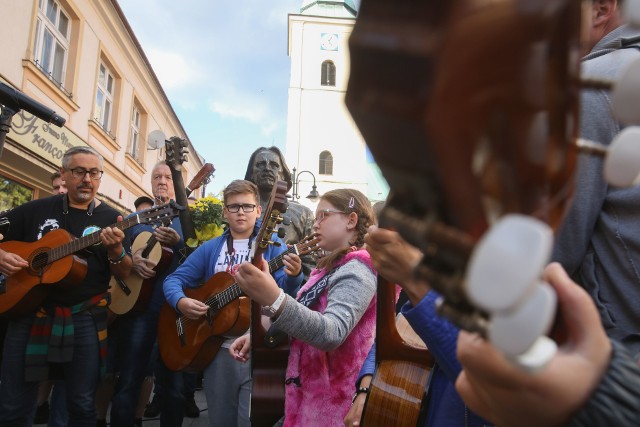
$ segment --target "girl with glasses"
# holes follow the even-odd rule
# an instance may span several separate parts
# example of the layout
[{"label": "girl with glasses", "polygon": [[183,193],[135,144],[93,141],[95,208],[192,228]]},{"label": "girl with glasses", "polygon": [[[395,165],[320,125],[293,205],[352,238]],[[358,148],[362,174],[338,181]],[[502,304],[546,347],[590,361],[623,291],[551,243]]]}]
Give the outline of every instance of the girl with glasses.
[{"label": "girl with glasses", "polygon": [[[357,374],[375,337],[375,306],[376,276],[367,251],[363,249],[365,235],[369,226],[376,222],[369,200],[358,190],[340,189],[325,193],[318,204],[313,230],[319,239],[319,246],[329,253],[320,262],[295,297],[283,296],[264,264],[262,271],[249,263],[242,263],[236,274],[237,283],[246,294],[263,306],[263,314],[269,314],[274,326],[290,335],[291,343],[287,371],[284,426],[340,426],[349,408]],[[237,339],[229,350],[236,360],[246,361],[250,343],[249,335]]]}]

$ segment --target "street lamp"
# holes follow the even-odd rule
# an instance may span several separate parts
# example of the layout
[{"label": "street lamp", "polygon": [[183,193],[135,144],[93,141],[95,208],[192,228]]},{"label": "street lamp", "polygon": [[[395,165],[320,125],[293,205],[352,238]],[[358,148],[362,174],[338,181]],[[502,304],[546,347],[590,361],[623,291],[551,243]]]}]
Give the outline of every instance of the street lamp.
[{"label": "street lamp", "polygon": [[307,170],[303,170],[296,174],[296,170],[295,166],[292,170],[293,174],[292,175],[292,197],[294,200],[300,198],[300,195],[298,193],[299,179],[299,175],[303,173],[309,173],[313,178],[313,183],[311,192],[306,196],[310,201],[314,202],[318,200],[320,196],[319,192],[317,191],[316,180],[315,175],[311,172]]}]

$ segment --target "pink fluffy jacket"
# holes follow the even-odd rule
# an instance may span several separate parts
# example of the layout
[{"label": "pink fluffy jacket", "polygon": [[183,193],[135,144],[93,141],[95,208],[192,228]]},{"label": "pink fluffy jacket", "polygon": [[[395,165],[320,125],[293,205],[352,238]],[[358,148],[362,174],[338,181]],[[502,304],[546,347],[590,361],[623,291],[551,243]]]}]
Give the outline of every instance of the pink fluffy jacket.
[{"label": "pink fluffy jacket", "polygon": [[[376,298],[374,297],[362,317],[343,343],[337,348],[331,351],[323,351],[292,337],[286,378],[299,378],[301,387],[293,383],[286,385],[285,416],[284,427],[344,426],[343,420],[349,410],[356,380],[360,369],[374,341],[376,320]],[[363,249],[346,254],[335,266],[342,265],[354,259],[367,265],[375,274],[368,252]],[[326,270],[314,270],[308,281],[299,292],[298,296],[326,274]],[[328,289],[325,289],[323,293],[311,308],[322,313],[326,309]]]}]

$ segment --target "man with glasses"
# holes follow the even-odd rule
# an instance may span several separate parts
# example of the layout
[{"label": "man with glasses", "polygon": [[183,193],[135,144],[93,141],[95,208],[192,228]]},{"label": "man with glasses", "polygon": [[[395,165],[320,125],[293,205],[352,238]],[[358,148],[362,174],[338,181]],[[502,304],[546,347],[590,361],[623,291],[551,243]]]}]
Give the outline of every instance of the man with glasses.
[{"label": "man with glasses", "polygon": [[[124,234],[118,227],[108,227],[123,218],[115,209],[95,198],[100,185],[103,169],[103,157],[91,147],[72,147],[63,155],[60,173],[67,186],[67,193],[32,201],[18,207],[6,214],[12,225],[5,237],[7,241],[36,242],[48,232],[61,228],[78,237],[98,232],[100,242],[78,253],[87,263],[86,276],[79,283],[63,288],[47,285],[51,291],[37,311],[11,319],[6,337],[0,384],[0,425],[32,425],[39,382],[52,378],[63,378],[66,394],[66,404],[69,415],[69,426],[95,425],[96,416],[95,395],[100,376],[106,341],[106,308],[108,301],[108,284],[112,274],[125,279],[131,270],[131,259],[123,246]],[[0,250],[0,272],[9,277],[30,265],[20,255]],[[57,268],[55,262],[48,268]]]},{"label": "man with glasses", "polygon": [[[234,273],[235,269],[240,263],[251,260],[251,247],[256,244],[255,240],[259,227],[258,219],[262,211],[259,200],[258,189],[254,183],[244,180],[237,180],[230,183],[224,190],[223,195],[224,206],[223,214],[228,223],[228,227],[222,235],[204,243],[190,255],[182,265],[164,281],[164,291],[168,304],[189,319],[198,319],[207,313],[209,306],[200,300],[189,298],[184,294],[184,287],[192,288],[206,282],[215,274],[222,272]],[[250,365],[235,362],[227,350],[236,338],[224,335],[227,339],[213,360],[204,371],[203,385],[208,405],[210,426],[230,427],[239,426],[250,427],[249,416],[249,405],[251,388]],[[294,296],[303,279],[300,258],[294,254],[283,256],[284,268],[272,273],[281,289],[288,294]],[[285,245],[279,246],[269,245],[262,256],[267,261],[287,250]],[[283,243],[275,234],[270,239],[275,242]]]},{"label": "man with glasses", "polygon": [[[244,179],[253,182],[259,188],[262,209],[264,209],[269,200],[270,194],[277,179],[287,182],[287,191],[291,190],[292,184],[291,174],[287,166],[283,155],[276,146],[270,147],[260,147],[251,155]],[[310,209],[294,200],[288,203],[287,210],[284,214],[286,225],[282,225],[286,233],[284,240],[288,244],[294,244],[300,242],[303,238],[312,234],[313,214]],[[302,257],[304,278],[308,278],[310,272],[315,266],[313,255],[306,255]]]}]

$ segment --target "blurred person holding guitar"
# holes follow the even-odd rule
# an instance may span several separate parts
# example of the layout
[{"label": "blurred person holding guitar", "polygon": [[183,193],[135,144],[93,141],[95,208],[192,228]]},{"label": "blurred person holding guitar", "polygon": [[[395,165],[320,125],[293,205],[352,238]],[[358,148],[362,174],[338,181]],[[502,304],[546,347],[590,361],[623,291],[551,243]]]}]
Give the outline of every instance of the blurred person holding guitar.
[{"label": "blurred person holding guitar", "polygon": [[[187,297],[183,288],[194,288],[207,281],[216,274],[233,272],[239,263],[251,260],[251,253],[260,224],[258,220],[262,212],[258,188],[252,182],[244,180],[234,180],[223,190],[224,214],[229,226],[222,235],[205,242],[193,252],[181,266],[164,281],[164,291],[168,304],[187,318],[196,320],[207,314],[210,308],[205,302]],[[249,416],[249,402],[251,383],[249,366],[235,363],[227,351],[219,351],[204,371],[203,385],[208,405],[210,425],[223,427],[242,426],[250,427]],[[283,257],[284,267],[272,274],[278,290],[291,295],[297,291],[303,279],[300,257],[292,253]],[[264,253],[264,259],[268,261],[287,250],[282,240],[274,235],[270,240],[283,244],[279,247],[270,245]],[[228,337],[221,347],[228,348],[236,337]]]},{"label": "blurred person holding guitar", "polygon": [[[359,190],[339,189],[325,193],[318,204],[313,230],[319,241],[319,247],[330,253],[322,258],[306,283],[297,293],[297,297],[283,296],[264,264],[262,270],[249,263],[241,264],[236,274],[237,281],[243,291],[264,308],[263,312],[271,318],[273,326],[290,335],[291,340],[285,385],[285,409],[284,426],[339,426],[348,412],[358,369],[362,364],[375,337],[376,289],[376,274],[367,251],[363,248],[365,235],[369,226],[376,223],[370,201]],[[246,335],[237,340],[229,350],[237,361],[246,361],[251,339]]]},{"label": "blurred person holding guitar", "polygon": [[[175,271],[179,262],[178,252],[184,248],[180,218],[174,218],[171,224],[154,228],[146,225],[139,225],[127,230],[127,241],[132,242],[143,232],[150,232],[157,243],[174,251],[168,265],[160,272],[155,271],[156,262],[143,256],[144,247],[133,253],[133,263],[132,272],[144,279],[154,279],[150,298],[147,306],[136,311],[131,311],[121,316],[114,322],[115,348],[118,353],[116,369],[119,373],[111,400],[111,411],[110,422],[112,426],[131,426],[138,422],[136,414],[140,392],[144,379],[152,375],[155,361],[156,365],[156,383],[161,383],[164,391],[160,421],[160,426],[172,426],[181,425],[184,414],[184,400],[182,375],[168,370],[158,361],[152,360],[152,352],[157,336],[157,325],[160,308],[164,302],[162,283],[166,276]],[[165,203],[174,198],[174,187],[170,168],[164,161],[160,161],[153,168],[151,174],[151,184],[153,197],[159,203]]]},{"label": "blurred person holding guitar", "polygon": [[[480,427],[492,425],[467,408],[455,389],[454,384],[461,370],[461,366],[456,357],[456,345],[459,329],[436,312],[436,301],[440,295],[423,280],[415,277],[413,272],[423,256],[419,249],[407,243],[397,232],[372,226],[365,237],[365,242],[373,264],[379,274],[391,282],[399,284],[404,290],[410,300],[401,307],[402,314],[419,337],[424,341],[435,360],[435,364],[430,374],[428,388],[424,390],[426,402],[422,404],[426,413],[425,422],[418,427],[455,427],[459,426]],[[376,363],[375,343],[360,372],[351,409],[345,420],[345,426],[353,426],[360,425],[363,409],[368,410],[365,405]]]},{"label": "blurred person holding guitar", "polygon": [[[130,271],[132,262],[123,245],[124,233],[121,229],[110,225],[122,220],[119,212],[95,198],[103,172],[103,157],[91,147],[72,147],[63,155],[60,173],[67,186],[68,194],[61,194],[25,203],[6,214],[12,225],[5,237],[7,241],[36,242],[52,230],[64,229],[74,236],[84,236],[99,231],[99,242],[80,253],[86,259],[85,270],[73,276],[80,283],[71,283],[63,289],[51,285],[52,291],[35,311],[11,319],[5,342],[0,389],[0,424],[32,424],[39,382],[54,377],[63,378],[66,394],[66,405],[69,415],[69,425],[95,425],[96,414],[95,395],[102,369],[106,343],[106,307],[108,303],[108,283],[112,273],[125,279]],[[32,266],[19,255],[0,249],[0,272],[9,277]],[[77,265],[83,264],[77,255],[71,255],[54,262],[47,267],[48,272],[54,271],[71,257]],[[18,285],[8,282],[7,286]]]}]

